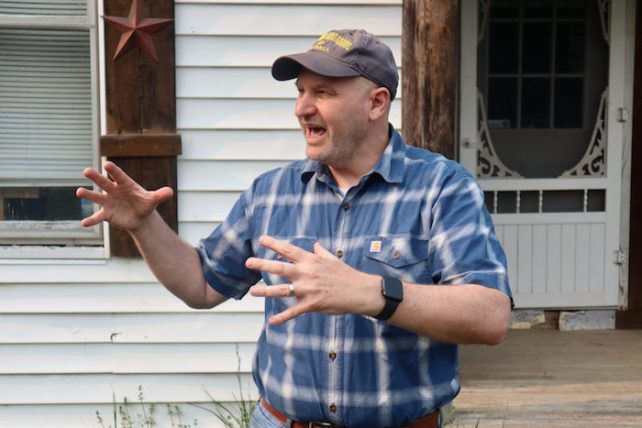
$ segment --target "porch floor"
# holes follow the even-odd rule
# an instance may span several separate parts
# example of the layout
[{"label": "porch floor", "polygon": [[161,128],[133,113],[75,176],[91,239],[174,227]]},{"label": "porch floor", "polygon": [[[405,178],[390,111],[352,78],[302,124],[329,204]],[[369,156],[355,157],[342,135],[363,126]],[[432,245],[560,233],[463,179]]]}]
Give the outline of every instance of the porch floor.
[{"label": "porch floor", "polygon": [[562,332],[556,330],[533,329],[529,330],[511,330],[505,342],[496,347],[472,345],[460,347],[462,390],[459,396],[455,399],[447,427],[582,427],[589,426],[612,427],[642,427],[642,330],[609,330]]}]

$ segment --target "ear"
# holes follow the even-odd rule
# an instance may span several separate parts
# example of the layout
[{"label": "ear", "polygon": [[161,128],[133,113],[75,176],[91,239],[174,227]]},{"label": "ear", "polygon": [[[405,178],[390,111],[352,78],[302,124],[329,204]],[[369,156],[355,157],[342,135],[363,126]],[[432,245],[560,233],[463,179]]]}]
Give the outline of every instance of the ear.
[{"label": "ear", "polygon": [[390,96],[389,90],[383,87],[378,87],[371,90],[369,97],[371,103],[370,105],[369,118],[371,121],[375,121],[386,115],[387,115],[391,101]]}]

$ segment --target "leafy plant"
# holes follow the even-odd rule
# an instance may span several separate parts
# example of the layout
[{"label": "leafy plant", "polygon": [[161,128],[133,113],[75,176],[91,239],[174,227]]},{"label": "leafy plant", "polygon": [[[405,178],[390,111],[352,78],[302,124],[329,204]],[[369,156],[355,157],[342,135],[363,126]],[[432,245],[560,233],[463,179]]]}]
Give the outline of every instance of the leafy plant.
[{"label": "leafy plant", "polygon": [[[245,394],[240,374],[241,359],[238,346],[236,345],[237,367],[236,377],[238,385],[238,396],[232,393],[235,403],[227,405],[217,401],[206,389],[205,393],[210,401],[211,407],[194,403],[189,404],[212,414],[228,428],[249,428],[251,417],[257,403],[250,396]],[[156,405],[144,403],[143,387],[138,386],[138,402],[132,403],[124,396],[122,404],[117,404],[115,396],[113,398],[113,423],[106,426],[104,420],[99,411],[95,411],[98,423],[102,428],[155,428],[157,423],[155,416],[156,412]],[[179,406],[175,404],[166,404],[172,428],[190,428],[199,426],[197,420],[193,420],[193,425],[183,424],[183,414]]]},{"label": "leafy plant", "polygon": [[[156,410],[156,405],[152,403],[147,405],[144,401],[144,396],[142,386],[138,386],[138,401],[136,404],[130,403],[127,397],[123,397],[123,404],[117,404],[114,395],[113,400],[113,425],[106,425],[99,411],[96,411],[96,415],[99,425],[103,428],[155,428],[157,422],[155,418]],[[167,409],[170,419],[172,428],[191,428],[191,425],[183,424],[181,417],[182,413],[177,405],[167,404]],[[194,427],[198,426],[195,419]]]},{"label": "leafy plant", "polygon": [[251,417],[257,404],[256,400],[252,400],[249,395],[244,395],[243,386],[240,374],[241,359],[238,345],[236,347],[237,367],[236,377],[239,391],[239,395],[232,394],[237,408],[231,408],[216,400],[212,396],[206,389],[205,394],[209,397],[212,408],[207,407],[196,403],[189,404],[215,415],[214,416],[223,423],[226,428],[249,428]]}]

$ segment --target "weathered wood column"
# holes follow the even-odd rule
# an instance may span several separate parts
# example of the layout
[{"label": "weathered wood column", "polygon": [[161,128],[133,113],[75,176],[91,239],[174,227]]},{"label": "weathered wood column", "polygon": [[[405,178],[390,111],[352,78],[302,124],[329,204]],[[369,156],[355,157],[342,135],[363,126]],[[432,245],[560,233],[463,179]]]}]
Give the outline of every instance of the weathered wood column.
[{"label": "weathered wood column", "polygon": [[407,143],[441,153],[454,160],[456,154],[456,110],[458,71],[458,0],[403,0],[402,26],[403,30],[402,41],[402,127],[404,138]]},{"label": "weathered wood column", "polygon": [[[148,49],[140,49],[141,40],[132,39],[132,49],[121,49],[119,58],[113,59],[121,40],[122,32],[113,26],[105,25],[105,69],[106,83],[107,135],[101,136],[101,154],[118,165],[135,180],[147,189],[156,189],[163,186],[171,186],[175,192],[174,199],[157,207],[159,212],[174,231],[178,230],[177,207],[177,156],[181,151],[181,138],[176,133],[175,67],[174,25],[170,24],[160,29],[148,31],[158,62],[153,59]],[[137,18],[174,18],[174,0],[104,0],[104,16],[131,18],[130,10],[138,4],[141,15]],[[110,232],[111,255],[125,257],[138,257],[139,253],[128,233],[111,227]]]},{"label": "weathered wood column", "polygon": [[642,224],[640,220],[642,216],[642,195],[639,191],[639,187],[642,182],[642,2],[638,2],[636,9],[636,23],[634,73],[632,128],[631,184],[629,252],[628,304],[626,310],[620,310],[616,312],[616,328],[627,329],[642,329],[642,262]]}]

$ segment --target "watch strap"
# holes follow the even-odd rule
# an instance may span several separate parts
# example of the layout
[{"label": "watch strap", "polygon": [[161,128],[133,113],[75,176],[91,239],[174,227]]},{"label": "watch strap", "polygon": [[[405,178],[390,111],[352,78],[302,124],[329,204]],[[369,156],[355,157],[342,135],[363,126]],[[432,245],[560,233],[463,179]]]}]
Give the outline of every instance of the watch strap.
[{"label": "watch strap", "polygon": [[382,277],[382,293],[385,300],[385,304],[382,310],[375,317],[375,318],[386,321],[393,315],[403,298],[403,284],[398,278]]}]

